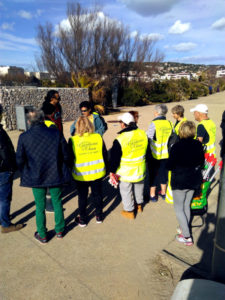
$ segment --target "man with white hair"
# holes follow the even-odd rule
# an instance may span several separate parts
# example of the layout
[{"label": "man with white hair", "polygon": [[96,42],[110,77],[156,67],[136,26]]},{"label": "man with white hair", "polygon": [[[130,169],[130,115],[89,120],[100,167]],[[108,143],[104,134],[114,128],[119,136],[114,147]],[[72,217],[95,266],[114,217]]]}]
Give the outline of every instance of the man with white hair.
[{"label": "man with white hair", "polygon": [[168,178],[168,171],[166,168],[167,161],[169,156],[168,145],[168,141],[170,136],[172,132],[173,126],[171,122],[166,119],[166,114],[168,110],[167,106],[164,104],[159,104],[154,107],[154,119],[150,124],[147,133],[147,135],[150,141],[150,145],[152,157],[151,167],[149,171],[150,183],[150,201],[154,202],[158,202],[158,197],[156,194],[156,190],[157,186],[161,185],[161,196],[164,201],[166,197],[166,190]]},{"label": "man with white hair", "polygon": [[202,143],[205,148],[205,153],[211,153],[215,155],[216,154],[215,150],[216,130],[216,126],[214,122],[208,117],[208,107],[204,104],[198,104],[193,108],[189,111],[194,113],[195,120],[199,122],[198,126],[197,127],[197,139]]},{"label": "man with white hair", "polygon": [[131,219],[135,218],[134,210],[135,210],[134,198],[136,200],[138,212],[142,212],[144,185],[144,181],[146,170],[146,162],[149,158],[149,152],[148,141],[146,133],[138,128],[135,123],[134,117],[129,113],[124,113],[119,119],[122,130],[119,132],[119,136],[114,140],[110,155],[109,171],[111,180],[113,180],[115,174],[119,175],[120,185],[120,192],[124,209],[121,213],[124,217]]}]

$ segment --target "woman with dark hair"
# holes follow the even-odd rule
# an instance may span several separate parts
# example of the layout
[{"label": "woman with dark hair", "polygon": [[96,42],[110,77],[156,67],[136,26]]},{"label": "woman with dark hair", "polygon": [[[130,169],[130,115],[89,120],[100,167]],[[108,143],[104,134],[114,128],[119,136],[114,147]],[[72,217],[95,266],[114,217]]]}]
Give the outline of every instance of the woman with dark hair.
[{"label": "woman with dark hair", "polygon": [[43,105],[44,107],[45,103],[49,103],[53,105],[54,105],[55,109],[54,115],[51,117],[51,121],[53,121],[56,125],[58,129],[62,132],[63,132],[62,117],[62,109],[60,103],[61,97],[60,99],[59,92],[55,90],[49,90],[47,94],[44,101]]}]

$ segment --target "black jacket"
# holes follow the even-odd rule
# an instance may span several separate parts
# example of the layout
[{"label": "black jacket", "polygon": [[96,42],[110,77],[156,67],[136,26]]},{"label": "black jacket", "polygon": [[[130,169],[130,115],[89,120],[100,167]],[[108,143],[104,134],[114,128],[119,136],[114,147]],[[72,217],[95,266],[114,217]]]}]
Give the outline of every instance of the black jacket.
[{"label": "black jacket", "polygon": [[68,146],[61,132],[55,128],[49,128],[42,124],[32,126],[28,131],[21,134],[19,138],[16,156],[18,166],[21,172],[21,186],[34,187],[56,187],[70,181],[71,177],[71,173],[68,168],[69,162]]},{"label": "black jacket", "polygon": [[6,171],[12,172],[16,171],[17,167],[16,166],[16,157],[13,145],[8,135],[4,129],[3,128],[1,124],[0,125],[0,172],[8,172]]},{"label": "black jacket", "polygon": [[201,171],[204,164],[204,153],[202,144],[197,140],[191,138],[186,139],[182,139],[173,146],[171,150],[167,165],[168,170],[172,170],[171,183],[172,189],[198,189],[202,182],[202,178]]},{"label": "black jacket", "polygon": [[[117,169],[119,168],[122,155],[122,149],[120,144],[118,140],[116,138],[113,143],[113,145],[110,151],[109,168],[109,172],[116,173]],[[136,130],[138,127],[134,123],[117,133],[120,134],[124,132],[128,132],[134,130]],[[147,148],[146,157],[146,161],[149,166],[150,162],[150,161],[152,157],[151,154],[149,144],[148,144]]]}]

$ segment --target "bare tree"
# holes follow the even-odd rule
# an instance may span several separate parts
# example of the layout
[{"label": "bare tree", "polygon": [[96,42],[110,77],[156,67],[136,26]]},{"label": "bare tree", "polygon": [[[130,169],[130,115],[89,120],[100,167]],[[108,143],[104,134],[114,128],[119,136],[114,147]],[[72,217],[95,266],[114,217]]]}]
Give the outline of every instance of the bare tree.
[{"label": "bare tree", "polygon": [[[57,32],[53,30],[53,25],[49,23],[45,25],[39,25],[38,30],[37,40],[40,46],[41,54],[37,61],[38,66],[47,70],[58,79],[66,75],[73,73],[77,79],[79,74],[87,74],[92,77],[111,80],[116,77],[120,79],[128,77],[129,71],[133,70],[138,78],[145,71],[150,77],[157,64],[162,60],[162,55],[155,51],[155,42],[147,37],[143,38],[138,34],[132,38],[129,29],[120,22],[116,21],[104,16],[97,8],[91,9],[85,9],[78,3],[68,3],[67,13],[68,27],[63,27],[59,24]],[[146,65],[145,62],[150,64]]]}]

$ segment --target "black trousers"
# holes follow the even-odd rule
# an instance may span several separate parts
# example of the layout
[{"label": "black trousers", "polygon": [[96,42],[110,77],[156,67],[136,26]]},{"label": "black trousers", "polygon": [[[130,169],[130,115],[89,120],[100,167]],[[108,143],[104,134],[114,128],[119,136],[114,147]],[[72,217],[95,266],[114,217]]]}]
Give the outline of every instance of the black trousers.
[{"label": "black trousers", "polygon": [[78,193],[78,202],[80,218],[85,220],[86,218],[86,211],[88,192],[88,187],[90,186],[91,188],[93,204],[94,204],[96,216],[100,216],[102,213],[102,205],[103,207],[102,198],[102,179],[96,179],[98,180],[90,181],[76,181]]}]

